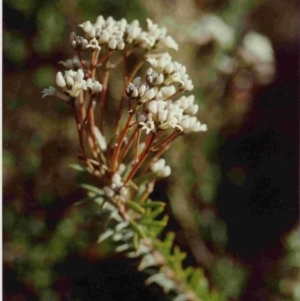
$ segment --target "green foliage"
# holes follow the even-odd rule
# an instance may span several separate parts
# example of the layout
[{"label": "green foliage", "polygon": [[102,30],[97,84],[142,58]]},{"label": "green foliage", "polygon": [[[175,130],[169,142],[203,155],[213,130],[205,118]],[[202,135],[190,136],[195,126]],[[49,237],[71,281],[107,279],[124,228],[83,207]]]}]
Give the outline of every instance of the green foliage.
[{"label": "green foliage", "polygon": [[[164,239],[160,238],[162,232],[166,226],[169,218],[166,214],[161,217],[164,211],[165,203],[147,199],[145,203],[140,203],[140,199],[119,204],[105,196],[102,190],[91,185],[83,184],[80,186],[88,191],[88,198],[82,201],[93,201],[101,208],[99,212],[100,217],[99,226],[100,234],[98,238],[98,243],[105,243],[109,242],[113,247],[111,251],[115,253],[121,253],[125,256],[136,259],[138,270],[148,275],[146,282],[147,285],[155,284],[160,286],[168,297],[174,300],[210,300],[217,301],[225,300],[225,297],[215,291],[211,292],[206,278],[203,271],[199,268],[184,268],[183,262],[186,256],[174,242],[175,234],[171,232],[166,235]],[[77,171],[85,173],[85,169],[78,166],[73,166]]]},{"label": "green foliage", "polygon": [[242,267],[234,264],[230,259],[226,258],[219,258],[214,266],[212,273],[214,280],[214,282],[220,284],[220,288],[223,293],[226,297],[237,298],[241,295],[245,287],[247,276],[247,271]]},{"label": "green foliage", "polygon": [[70,253],[85,249],[95,238],[81,230],[82,225],[89,215],[93,213],[94,208],[83,208],[72,210],[71,214],[60,220],[48,239],[44,240],[50,234],[46,227],[45,221],[31,217],[29,218],[21,216],[11,209],[7,207],[3,211],[4,223],[3,225],[7,240],[5,246],[4,256],[10,256],[10,254],[5,255],[8,250],[12,250],[12,256],[16,257],[13,264],[16,273],[19,280],[26,283],[30,283],[33,288],[39,297],[39,300],[60,300],[55,291],[54,286],[57,280],[58,276],[55,271],[55,266],[63,262]]},{"label": "green foliage", "polygon": [[3,48],[5,55],[8,60],[12,61],[17,64],[23,63],[26,57],[26,47],[24,38],[17,33],[18,32],[8,31],[4,31],[3,34]]},{"label": "green foliage", "polygon": [[35,71],[34,78],[33,80],[37,87],[41,88],[46,86],[50,86],[53,85],[53,78],[55,78],[55,72],[53,68],[49,67],[41,67]]},{"label": "green foliage", "polygon": [[21,107],[26,104],[26,100],[22,97],[15,97],[17,98],[13,98],[9,99],[6,103],[6,106],[9,111],[13,111]]},{"label": "green foliage", "polygon": [[[35,40],[34,45],[35,50],[39,52],[45,53],[49,53],[53,48],[53,47],[59,43],[64,32],[65,28],[65,20],[62,15],[57,12],[61,11],[59,5],[55,4],[50,6],[45,6],[39,10],[39,14],[37,16],[37,23],[39,35]],[[51,28],[51,31],[48,29]]]}]

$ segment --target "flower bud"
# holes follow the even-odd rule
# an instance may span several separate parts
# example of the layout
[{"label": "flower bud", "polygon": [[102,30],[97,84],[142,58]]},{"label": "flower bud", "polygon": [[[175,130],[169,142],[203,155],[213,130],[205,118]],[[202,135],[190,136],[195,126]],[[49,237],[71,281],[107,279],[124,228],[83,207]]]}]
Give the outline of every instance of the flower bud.
[{"label": "flower bud", "polygon": [[123,42],[121,42],[117,44],[117,49],[119,50],[123,50],[125,47],[125,43]]},{"label": "flower bud", "polygon": [[158,119],[160,122],[164,122],[167,118],[168,114],[168,111],[166,110],[160,110],[158,113]]},{"label": "flower bud", "polygon": [[165,68],[164,71],[165,73],[170,74],[174,71],[174,67],[173,63],[168,63]]},{"label": "flower bud", "polygon": [[58,72],[56,76],[56,82],[57,86],[61,87],[65,87],[66,86],[66,82],[61,72]]},{"label": "flower bud", "polygon": [[150,113],[155,114],[153,115],[157,114],[158,110],[157,103],[157,101],[151,101],[148,105],[148,109]]},{"label": "flower bud", "polygon": [[141,85],[138,89],[139,96],[141,97],[145,94],[147,87],[147,86],[143,84],[144,85]]},{"label": "flower bud", "polygon": [[108,44],[109,48],[112,50],[116,49],[117,44],[117,40],[115,39],[111,39]]},{"label": "flower bud", "polygon": [[109,40],[110,35],[109,34],[106,30],[103,30],[100,34],[98,40],[98,41],[100,44],[105,43]]},{"label": "flower bud", "polygon": [[72,87],[74,84],[74,79],[69,75],[65,75],[66,84],[68,88]]}]

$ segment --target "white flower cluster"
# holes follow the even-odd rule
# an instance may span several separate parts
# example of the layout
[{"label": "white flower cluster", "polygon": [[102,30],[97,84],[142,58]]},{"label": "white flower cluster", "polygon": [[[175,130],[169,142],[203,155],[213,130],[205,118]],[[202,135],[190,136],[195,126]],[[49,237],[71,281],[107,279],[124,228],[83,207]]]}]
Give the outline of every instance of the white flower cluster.
[{"label": "white flower cluster", "polygon": [[246,51],[249,56],[246,58],[251,61],[255,60],[259,60],[261,62],[273,62],[274,60],[274,53],[270,40],[266,37],[256,32],[250,32],[244,36],[243,45],[245,51]]},{"label": "white flower cluster", "polygon": [[193,132],[206,131],[208,126],[200,123],[195,115],[198,111],[198,105],[194,104],[194,95],[188,97],[183,96],[174,102],[170,99],[178,92],[187,91],[191,91],[194,87],[191,80],[186,72],[186,67],[177,62],[173,62],[171,56],[167,53],[163,53],[149,56],[146,60],[153,66],[147,70],[145,82],[143,84],[141,77],[137,77],[133,82],[129,84],[126,90],[127,96],[134,100],[137,100],[139,104],[145,104],[143,113],[138,115],[138,124],[141,129],[146,131],[146,134],[153,133],[170,128],[177,129],[186,133]]},{"label": "white flower cluster", "polygon": [[167,36],[167,29],[165,28],[159,28],[157,24],[153,23],[151,19],[147,19],[147,31],[145,31],[141,32],[141,33],[137,39],[137,44],[138,42],[139,46],[147,49],[156,48],[169,48],[173,49],[178,50],[178,45],[173,39],[171,36]]},{"label": "white flower cluster", "polygon": [[88,48],[101,50],[101,46],[105,44],[112,50],[123,50],[126,44],[136,46],[149,50],[155,48],[170,48],[178,50],[178,45],[169,35],[168,37],[166,28],[160,28],[149,19],[147,19],[147,30],[143,31],[137,20],[129,23],[124,19],[117,21],[110,17],[104,20],[103,16],[99,16],[93,25],[89,20],[79,25],[83,30],[85,34],[85,38],[77,36],[73,32],[70,37],[73,48],[80,50]]},{"label": "white flower cluster", "polygon": [[126,200],[126,197],[128,193],[128,189],[125,187],[124,186],[121,177],[119,173],[115,173],[112,177],[111,183],[110,186],[105,186],[103,189],[106,196],[110,198],[117,197],[118,197],[119,200]]},{"label": "white flower cluster", "polygon": [[173,62],[171,57],[168,53],[164,53],[159,55],[153,55],[148,57],[147,60],[152,66],[148,72],[151,75],[153,72],[152,68],[156,72],[154,78],[160,78],[161,83],[165,85],[170,85],[174,83],[179,83],[182,90],[187,91],[191,91],[194,87],[191,80],[186,72],[186,67],[181,64],[177,62]]},{"label": "white flower cluster", "polygon": [[153,87],[151,88],[148,84],[144,83],[142,83],[141,78],[142,77],[136,77],[133,82],[129,84],[126,90],[126,95],[131,98],[131,99],[136,100],[140,103],[144,103],[147,101],[155,98],[158,92],[158,88],[157,87]]},{"label": "white flower cluster", "polygon": [[[83,91],[89,89],[92,94],[98,93],[102,91],[102,85],[96,80],[90,78],[86,80],[84,78],[84,73],[82,69],[78,69],[77,71],[72,70],[68,70],[64,72],[64,76],[61,71],[56,74],[56,83],[58,87],[59,87],[68,95],[75,98]],[[60,92],[57,93],[56,88],[50,87],[42,91],[43,97],[51,95],[55,95],[61,98],[63,98]]]},{"label": "white flower cluster", "polygon": [[243,40],[243,44],[239,51],[239,54],[242,61],[252,68],[255,72],[259,81],[264,84],[271,82],[274,77],[275,73],[275,65],[274,52],[270,40],[266,37],[258,33],[254,32],[250,32],[246,34]]},{"label": "white flower cluster", "polygon": [[171,56],[167,53],[153,55],[148,57],[147,60],[152,66],[154,68],[149,68],[146,72],[146,78],[144,83],[140,77],[135,78],[133,82],[129,84],[126,90],[127,96],[134,100],[136,100],[140,103],[144,103],[149,100],[158,99],[165,99],[171,96],[176,92],[176,88],[173,84],[179,83],[178,90],[183,91],[191,91],[194,87],[191,80],[186,72],[186,67],[181,64],[177,62],[172,62]]},{"label": "white flower cluster", "polygon": [[225,49],[229,49],[233,46],[234,38],[234,30],[228,25],[219,17],[211,14],[206,14],[196,26],[192,34],[192,37],[197,44],[204,45],[210,42],[215,42],[223,48]]},{"label": "white flower cluster", "polygon": [[149,102],[147,108],[146,112],[142,114],[138,117],[138,125],[142,130],[146,130],[146,134],[149,134],[151,132],[155,133],[161,130],[166,130],[170,128],[175,128],[186,133],[193,132],[206,131],[208,127],[204,124],[201,124],[194,115],[198,112],[198,105],[194,104],[194,95],[187,97],[184,96],[174,102],[171,100],[163,101],[165,100],[154,100]]},{"label": "white flower cluster", "polygon": [[88,88],[91,90],[92,94],[100,92],[102,90],[102,86],[98,81],[90,79],[90,77],[88,80],[84,80],[84,72],[80,69],[76,71],[72,70],[68,70],[64,72],[64,75],[60,72],[57,73],[56,78],[56,84],[63,89],[63,91],[70,95],[72,97],[77,97],[83,90],[87,90]]},{"label": "white flower cluster", "polygon": [[166,165],[166,163],[165,159],[162,158],[158,160],[151,165],[151,170],[157,177],[164,178],[170,176],[171,172],[171,170],[170,166]]}]

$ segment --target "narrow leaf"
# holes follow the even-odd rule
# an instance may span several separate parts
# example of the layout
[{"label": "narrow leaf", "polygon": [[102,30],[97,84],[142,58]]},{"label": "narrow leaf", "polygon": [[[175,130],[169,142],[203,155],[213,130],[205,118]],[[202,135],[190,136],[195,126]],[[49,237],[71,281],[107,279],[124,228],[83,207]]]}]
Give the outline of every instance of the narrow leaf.
[{"label": "narrow leaf", "polygon": [[151,220],[141,220],[140,224],[141,223],[143,225],[151,227],[165,227],[167,225],[167,221],[163,221]]},{"label": "narrow leaf", "polygon": [[114,231],[110,229],[107,230],[100,235],[97,241],[97,243],[101,243],[110,237],[114,234]]},{"label": "narrow leaf", "polygon": [[126,201],[125,203],[129,208],[138,213],[143,214],[145,213],[145,209],[140,206],[140,205],[132,201]]},{"label": "narrow leaf", "polygon": [[132,220],[130,221],[129,222],[135,232],[142,238],[147,238],[147,237],[142,229]]},{"label": "narrow leaf", "polygon": [[75,170],[82,172],[85,172],[86,170],[86,168],[80,165],[76,164],[71,164],[68,166]]},{"label": "narrow leaf", "polygon": [[104,195],[104,191],[99,188],[96,187],[88,184],[82,184],[79,186],[87,190],[95,193],[99,195]]},{"label": "narrow leaf", "polygon": [[148,200],[147,202],[142,205],[142,207],[146,208],[150,208],[165,207],[166,205],[166,203],[158,201],[156,201]]}]

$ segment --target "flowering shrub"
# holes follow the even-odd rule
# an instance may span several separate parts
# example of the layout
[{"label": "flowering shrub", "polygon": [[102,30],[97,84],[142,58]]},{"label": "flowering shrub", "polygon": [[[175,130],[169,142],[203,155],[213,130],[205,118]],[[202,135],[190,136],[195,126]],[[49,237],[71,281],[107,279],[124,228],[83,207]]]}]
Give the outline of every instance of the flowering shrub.
[{"label": "flowering shrub", "polygon": [[[186,71],[186,67],[172,59],[171,55],[164,51],[171,49],[178,50],[178,45],[164,28],[160,28],[148,18],[145,32],[136,20],[129,24],[125,19],[117,21],[110,17],[105,19],[100,15],[93,25],[89,20],[79,25],[84,32],[83,36],[71,32],[70,39],[71,45],[76,52],[76,57],[60,63],[67,69],[63,72],[58,72],[56,76],[57,88],[51,87],[42,91],[44,96],[56,96],[68,104],[73,111],[78,133],[80,149],[79,157],[85,166],[74,166],[78,171],[91,173],[98,178],[98,188],[87,184],[82,185],[88,192],[89,199],[100,205],[104,224],[98,243],[110,238],[116,243],[115,251],[140,259],[139,270],[148,269],[155,266],[160,268],[153,269],[147,283],[155,282],[162,286],[165,292],[181,300],[196,300],[209,294],[206,280],[200,269],[183,270],[182,261],[186,255],[177,247],[173,250],[174,235],[170,233],[163,242],[158,239],[158,235],[166,225],[168,217],[156,218],[164,209],[164,203],[151,201],[148,196],[153,190],[155,180],[171,175],[171,169],[161,157],[177,137],[189,133],[206,131],[208,127],[197,119],[198,106],[193,95],[182,95],[193,89],[192,81]],[[114,115],[108,116],[113,122],[106,123],[106,107],[108,103],[108,87],[110,75],[119,64],[123,64],[123,76],[124,82],[119,104]],[[132,55],[140,56],[134,67],[129,66],[128,59]],[[113,134],[109,137],[110,123]],[[203,285],[199,287],[197,281],[202,281]]]},{"label": "flowering shrub", "polygon": [[[146,32],[142,30],[137,21],[128,24],[126,20],[116,21],[112,18],[104,19],[101,15],[93,25],[89,20],[79,25],[84,30],[84,36],[78,36],[73,32],[70,37],[72,47],[77,51],[77,57],[62,63],[67,70],[56,74],[56,83],[60,90],[50,87],[43,91],[43,97],[49,95],[55,95],[71,105],[74,111],[80,143],[81,151],[80,155],[91,172],[101,179],[105,194],[109,198],[118,196],[123,202],[128,198],[132,199],[134,192],[128,190],[128,185],[136,176],[139,169],[144,163],[145,167],[137,176],[145,175],[153,169],[151,165],[155,164],[155,172],[150,176],[151,180],[170,174],[170,167],[155,163],[170,145],[175,138],[184,133],[206,131],[206,125],[197,120],[198,105],[194,104],[194,95],[178,97],[181,93],[193,90],[193,84],[182,64],[173,61],[171,56],[167,53],[162,51],[169,48],[177,50],[179,45],[168,35],[165,28],[160,28],[149,19]],[[122,60],[124,64],[124,85],[117,113],[115,119],[114,141],[106,138],[104,124],[104,116],[109,74]],[[134,52],[141,48],[143,52],[140,60],[132,70],[127,70],[127,59]],[[140,77],[135,76],[144,64],[150,65],[144,74]],[[85,149],[85,134],[88,141],[93,159],[90,158]],[[95,121],[95,114],[97,105],[100,110],[100,118],[98,127]],[[115,52],[121,57],[112,65],[110,58]],[[127,111],[125,125],[121,126],[122,110]],[[97,69],[104,69],[103,79],[99,78]],[[89,61],[82,58],[85,54],[90,56]],[[151,157],[145,166],[147,157]]]}]

